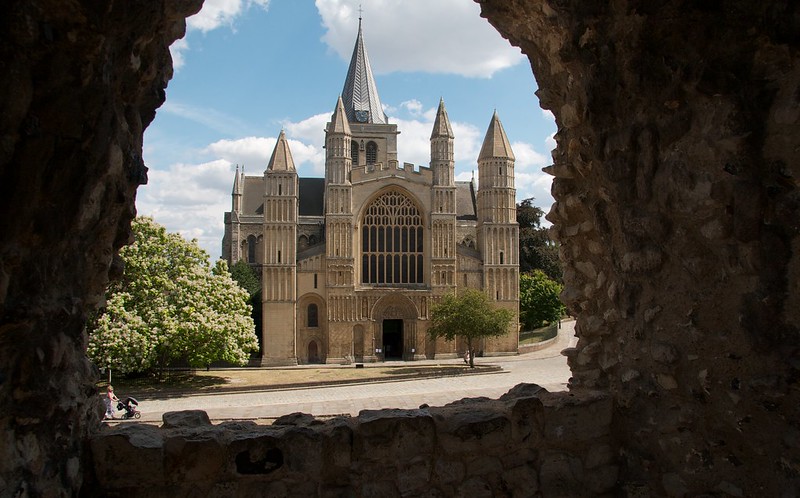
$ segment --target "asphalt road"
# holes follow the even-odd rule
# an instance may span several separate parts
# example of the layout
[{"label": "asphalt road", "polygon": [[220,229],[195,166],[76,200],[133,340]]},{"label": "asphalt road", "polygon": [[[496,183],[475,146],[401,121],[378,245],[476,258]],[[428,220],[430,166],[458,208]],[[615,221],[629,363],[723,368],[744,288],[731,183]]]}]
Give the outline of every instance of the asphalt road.
[{"label": "asphalt road", "polygon": [[[206,395],[185,395],[168,399],[140,400],[139,408],[142,413],[141,422],[160,422],[164,412],[199,409],[206,411],[213,421],[233,419],[271,419],[294,412],[310,413],[316,416],[357,415],[361,410],[391,408],[417,408],[424,403],[432,406],[441,405],[464,398],[483,396],[493,398],[498,397],[516,385],[523,382],[539,384],[550,391],[565,390],[570,373],[565,357],[560,354],[563,349],[575,344],[574,321],[564,322],[557,339],[551,346],[539,351],[512,357],[493,357],[477,358],[476,363],[500,365],[503,372],[468,376],[400,381],[386,381],[338,386]],[[462,360],[426,361],[430,364],[456,362]]]}]

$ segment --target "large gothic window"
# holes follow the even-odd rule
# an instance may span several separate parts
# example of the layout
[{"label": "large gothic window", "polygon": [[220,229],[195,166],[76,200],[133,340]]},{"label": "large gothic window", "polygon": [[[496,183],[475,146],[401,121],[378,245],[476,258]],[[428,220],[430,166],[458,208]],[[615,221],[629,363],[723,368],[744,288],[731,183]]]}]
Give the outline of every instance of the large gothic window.
[{"label": "large gothic window", "polygon": [[389,191],[376,198],[367,209],[361,224],[362,242],[362,284],[423,284],[423,243],[424,233],[422,217],[418,209],[409,198],[397,191]]}]

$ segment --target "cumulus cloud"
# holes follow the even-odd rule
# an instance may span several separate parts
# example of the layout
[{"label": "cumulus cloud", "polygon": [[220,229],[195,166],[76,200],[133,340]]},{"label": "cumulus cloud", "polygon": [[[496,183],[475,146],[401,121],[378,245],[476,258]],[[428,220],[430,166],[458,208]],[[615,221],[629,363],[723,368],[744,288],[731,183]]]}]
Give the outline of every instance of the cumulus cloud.
[{"label": "cumulus cloud", "polygon": [[[205,33],[223,27],[234,29],[236,19],[240,17],[252,7],[256,7],[268,10],[269,0],[205,0],[202,9],[196,14],[187,19],[187,32],[198,31]],[[184,65],[186,54],[191,48],[185,37],[174,42],[170,48],[173,61],[173,67],[176,71]]]},{"label": "cumulus cloud", "polygon": [[189,46],[188,42],[185,37],[177,40],[171,45],[170,50],[171,55],[173,63],[173,69],[177,70],[183,66],[185,62],[185,52],[189,51]]},{"label": "cumulus cloud", "polygon": [[196,14],[187,19],[187,28],[191,30],[196,30],[206,32],[216,29],[222,26],[233,27],[235,20],[248,10],[252,6],[260,7],[266,10],[269,4],[269,0],[205,0],[202,9]]},{"label": "cumulus cloud", "polygon": [[137,198],[137,209],[139,214],[151,216],[170,231],[179,233],[187,239],[197,239],[200,246],[208,252],[213,260],[220,256],[221,237],[224,230],[224,225],[221,213],[230,210],[230,195],[232,186],[234,165],[223,158],[197,164],[176,163],[165,170],[150,170],[149,175],[149,184],[138,189]]},{"label": "cumulus cloud", "polygon": [[[371,0],[365,7],[363,14],[363,30],[373,70],[378,74],[399,71],[419,71],[489,78],[497,71],[515,65],[524,59],[519,49],[510,46],[488,22],[480,17],[480,6],[471,1],[457,0]],[[350,60],[359,13],[352,0],[316,0],[316,5],[326,30],[323,41],[344,60]]]}]

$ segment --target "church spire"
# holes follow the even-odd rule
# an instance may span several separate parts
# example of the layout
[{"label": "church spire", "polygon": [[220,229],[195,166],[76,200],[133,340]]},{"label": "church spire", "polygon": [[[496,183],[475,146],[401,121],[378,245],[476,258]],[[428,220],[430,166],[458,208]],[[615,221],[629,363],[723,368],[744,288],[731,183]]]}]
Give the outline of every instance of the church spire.
[{"label": "church spire", "polygon": [[349,68],[342,92],[342,97],[347,118],[350,122],[373,123],[387,124],[387,118],[382,107],[364,43],[360,16],[359,19],[359,29]]},{"label": "church spire", "polygon": [[286,139],[284,130],[281,131],[271,157],[268,164],[267,171],[295,171],[295,167],[288,143]]}]

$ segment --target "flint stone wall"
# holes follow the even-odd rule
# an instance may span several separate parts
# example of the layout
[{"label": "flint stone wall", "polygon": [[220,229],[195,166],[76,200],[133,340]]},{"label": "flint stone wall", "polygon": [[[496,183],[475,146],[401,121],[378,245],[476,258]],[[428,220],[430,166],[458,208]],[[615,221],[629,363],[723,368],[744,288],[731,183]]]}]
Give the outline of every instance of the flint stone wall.
[{"label": "flint stone wall", "polygon": [[142,159],[142,134],[166,96],[164,90],[172,72],[168,45],[184,34],[184,18],[200,9],[201,0],[131,2],[127,0],[78,1],[44,0],[4,0],[0,5],[0,241],[0,496],[55,496],[76,494],[81,486],[88,434],[97,428],[101,409],[93,386],[99,375],[85,357],[87,315],[98,306],[110,277],[122,270],[114,253],[129,240],[136,187],[145,182],[147,169]]},{"label": "flint stone wall", "polygon": [[519,385],[496,401],[484,398],[466,399],[442,407],[407,410],[362,411],[358,417],[345,417],[323,422],[303,414],[288,415],[277,420],[273,426],[259,426],[254,423],[234,422],[211,425],[204,411],[165,413],[163,428],[139,424],[123,424],[100,432],[90,441],[99,488],[105,496],[131,496],[144,489],[153,497],[193,496],[354,496],[387,498],[398,496],[600,496],[613,490],[618,476],[615,447],[609,436],[612,414],[610,398],[603,393],[587,392],[573,395],[551,394],[535,385]]},{"label": "flint stone wall", "polygon": [[600,389],[610,393],[615,404],[613,432],[621,446],[622,490],[630,495],[800,496],[800,137],[800,5],[793,0],[755,1],[614,0],[610,2],[483,0],[483,15],[530,59],[542,107],[553,111],[558,128],[550,173],[555,176],[552,191],[556,201],[548,215],[565,266],[563,299],[576,319],[577,347],[567,352],[573,375],[571,390]]}]

